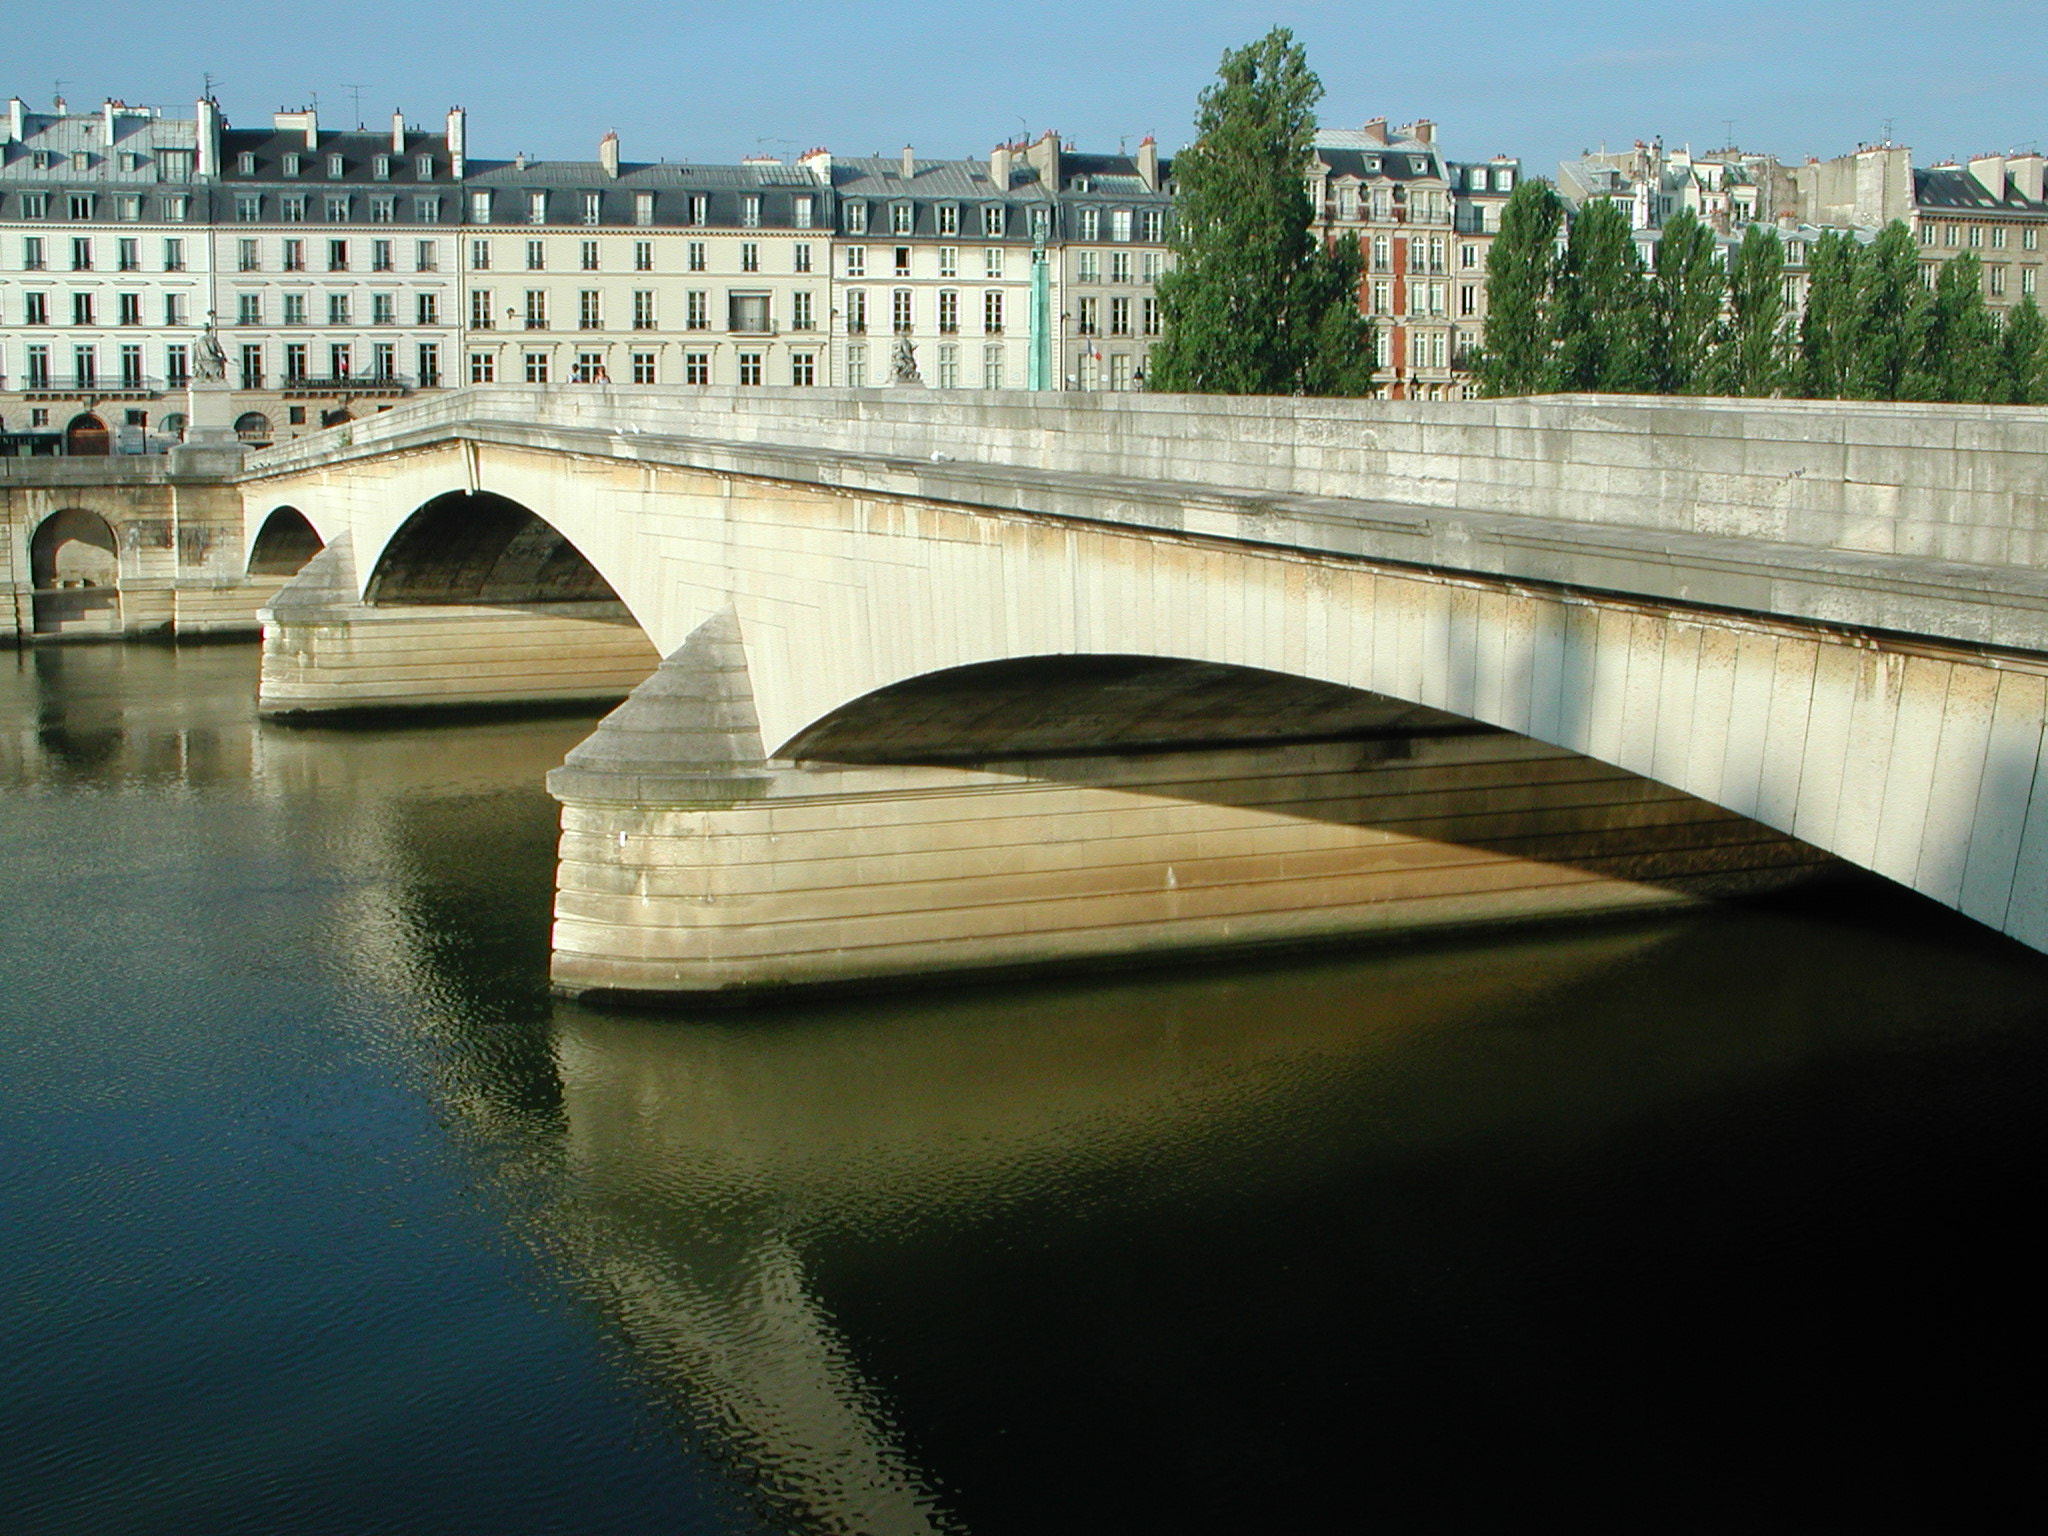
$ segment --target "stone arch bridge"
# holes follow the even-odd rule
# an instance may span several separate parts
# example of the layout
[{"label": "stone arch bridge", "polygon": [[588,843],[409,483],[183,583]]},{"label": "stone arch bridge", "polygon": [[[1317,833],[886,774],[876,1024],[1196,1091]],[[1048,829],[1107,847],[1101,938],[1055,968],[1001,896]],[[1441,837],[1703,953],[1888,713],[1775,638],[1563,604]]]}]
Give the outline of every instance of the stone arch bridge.
[{"label": "stone arch bridge", "polygon": [[566,992],[732,995],[1625,909],[1771,885],[1846,862],[1897,881],[2036,948],[2048,948],[2048,542],[2048,411],[2008,408],[1586,398],[1444,404],[815,391],[674,391],[469,389],[253,456],[242,483],[248,546],[293,575],[266,612],[262,706],[273,714],[629,697],[549,780],[564,809],[554,968]]}]

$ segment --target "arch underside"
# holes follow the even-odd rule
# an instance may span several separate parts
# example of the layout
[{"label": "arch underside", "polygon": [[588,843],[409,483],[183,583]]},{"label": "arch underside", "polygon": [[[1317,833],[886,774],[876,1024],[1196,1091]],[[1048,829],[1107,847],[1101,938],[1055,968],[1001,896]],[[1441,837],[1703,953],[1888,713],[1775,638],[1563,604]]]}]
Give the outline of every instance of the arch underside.
[{"label": "arch underside", "polygon": [[576,546],[550,523],[517,502],[491,493],[451,492],[426,503],[394,533],[381,554],[363,595],[369,604],[514,604],[618,602],[617,594]]},{"label": "arch underside", "polygon": [[[608,730],[644,749],[664,741],[747,740],[729,694],[733,670],[708,664],[665,685],[676,704],[663,731],[640,696],[579,749],[554,787],[566,805],[555,978],[568,991],[744,996],[793,985],[839,987],[951,972],[1026,969],[1636,911],[1770,889],[1832,871],[1834,861],[1795,840],[1636,774],[1439,710],[1313,679],[1207,662],[1140,656],[1049,656],[966,666],[901,681],[843,705],[727,786],[634,778],[646,806],[624,813],[601,781]],[[727,689],[716,717],[701,711]]]},{"label": "arch underside", "polygon": [[303,513],[290,506],[280,506],[267,517],[251,546],[247,567],[250,576],[292,576],[324,548],[324,542]]}]

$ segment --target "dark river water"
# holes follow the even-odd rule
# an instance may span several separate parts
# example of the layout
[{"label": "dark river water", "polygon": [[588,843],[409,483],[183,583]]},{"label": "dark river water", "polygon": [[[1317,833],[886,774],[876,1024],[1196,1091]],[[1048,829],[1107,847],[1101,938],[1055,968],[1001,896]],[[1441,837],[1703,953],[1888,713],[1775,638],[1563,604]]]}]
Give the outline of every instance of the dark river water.
[{"label": "dark river water", "polygon": [[28,1533],[1422,1531],[1995,1529],[2038,1465],[2048,962],[1879,885],[1642,925],[1225,969],[696,1018],[603,1014],[552,1000],[545,990],[554,811],[541,777],[590,726],[564,718],[339,731],[258,726],[251,648],[69,648],[0,656],[0,1532]]}]

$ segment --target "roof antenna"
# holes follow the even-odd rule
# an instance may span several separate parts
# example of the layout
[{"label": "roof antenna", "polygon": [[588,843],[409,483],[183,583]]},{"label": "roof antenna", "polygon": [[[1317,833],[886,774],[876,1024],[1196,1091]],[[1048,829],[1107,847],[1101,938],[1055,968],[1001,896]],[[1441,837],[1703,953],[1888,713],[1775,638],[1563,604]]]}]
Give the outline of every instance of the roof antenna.
[{"label": "roof antenna", "polygon": [[344,84],[342,88],[351,93],[353,99],[354,111],[357,118],[357,129],[362,131],[364,124],[361,115],[361,99],[363,91],[369,87],[363,84]]},{"label": "roof antenna", "polygon": [[203,82],[202,93],[206,99],[213,99],[216,85],[224,82],[217,82],[209,70],[202,75]]},{"label": "roof antenna", "polygon": [[63,101],[63,89],[70,81],[66,79],[60,78],[53,81],[53,100],[60,103]]},{"label": "roof antenna", "polygon": [[1726,147],[1731,150],[1736,147],[1734,131],[1735,119],[1723,119],[1726,132]]},{"label": "roof antenna", "polygon": [[1892,142],[1894,119],[1888,118],[1883,121],[1883,144],[1889,148]]}]

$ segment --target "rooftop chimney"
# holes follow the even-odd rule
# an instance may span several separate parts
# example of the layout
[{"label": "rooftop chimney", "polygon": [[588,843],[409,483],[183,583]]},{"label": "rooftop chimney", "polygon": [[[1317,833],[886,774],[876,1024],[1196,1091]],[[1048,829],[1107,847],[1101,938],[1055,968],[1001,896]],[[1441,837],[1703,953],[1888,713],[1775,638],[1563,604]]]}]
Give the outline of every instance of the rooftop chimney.
[{"label": "rooftop chimney", "polygon": [[22,142],[26,136],[26,105],[19,96],[10,98],[8,114],[8,142]]},{"label": "rooftop chimney", "polygon": [[1436,136],[1436,125],[1430,119],[1418,119],[1413,124],[1410,131],[1414,139],[1424,144],[1434,145]]},{"label": "rooftop chimney", "polygon": [[446,125],[446,138],[450,161],[450,174],[453,179],[461,180],[465,173],[466,151],[466,110],[460,107],[454,107],[448,110]]},{"label": "rooftop chimney", "polygon": [[278,132],[303,131],[305,147],[309,150],[318,149],[317,111],[311,108],[302,108],[295,111],[277,111],[273,117],[274,127]]},{"label": "rooftop chimney", "polygon": [[916,162],[912,146],[907,145],[903,148],[901,160],[901,170],[902,178],[906,180],[912,180],[916,173]]},{"label": "rooftop chimney", "polygon": [[1373,142],[1384,145],[1390,142],[1387,127],[1387,120],[1384,116],[1368,120],[1363,129],[1364,135]]},{"label": "rooftop chimney", "polygon": [[392,133],[391,150],[394,155],[402,155],[406,148],[406,127],[403,112],[395,110],[392,117],[391,129]]},{"label": "rooftop chimney", "polygon": [[2003,201],[2005,194],[2007,161],[2003,154],[1974,157],[1969,161],[1970,174],[1997,200]]},{"label": "rooftop chimney", "polygon": [[599,151],[599,158],[605,176],[615,179],[619,176],[620,160],[620,141],[615,129],[608,132],[600,142]]},{"label": "rooftop chimney", "polygon": [[1156,192],[1160,190],[1159,161],[1156,142],[1153,136],[1147,135],[1141,140],[1136,157],[1138,173],[1148,191]]},{"label": "rooftop chimney", "polygon": [[2030,152],[2010,157],[2007,163],[2007,170],[2010,183],[2024,197],[2039,204],[2044,198],[2044,164],[2048,164],[2039,152]]},{"label": "rooftop chimney", "polygon": [[799,159],[797,163],[809,171],[819,184],[827,187],[831,186],[832,166],[832,154],[826,147],[817,147],[805,152]]},{"label": "rooftop chimney", "polygon": [[1008,191],[1011,179],[1012,147],[1006,143],[996,147],[992,152],[990,162],[991,180],[999,191]]},{"label": "rooftop chimney", "polygon": [[213,178],[220,174],[221,116],[217,102],[211,96],[198,99],[195,114],[196,146],[195,173],[201,180]]}]

